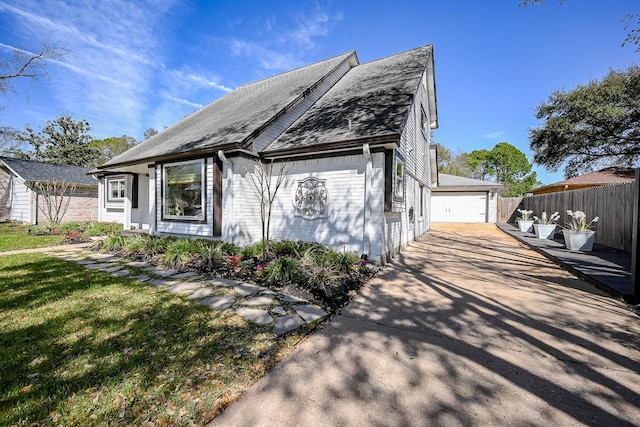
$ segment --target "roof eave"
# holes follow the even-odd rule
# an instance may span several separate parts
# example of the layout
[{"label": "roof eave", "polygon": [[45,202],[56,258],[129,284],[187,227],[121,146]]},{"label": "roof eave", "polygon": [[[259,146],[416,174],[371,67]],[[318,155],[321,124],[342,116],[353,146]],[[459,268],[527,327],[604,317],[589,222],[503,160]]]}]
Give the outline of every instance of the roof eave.
[{"label": "roof eave", "polygon": [[266,151],[261,152],[260,155],[263,158],[268,159],[302,155],[319,154],[325,152],[333,152],[337,150],[348,150],[361,147],[365,144],[389,145],[390,144],[395,147],[399,146],[400,136],[398,133],[389,134],[370,137],[363,137],[317,144],[309,146]]}]

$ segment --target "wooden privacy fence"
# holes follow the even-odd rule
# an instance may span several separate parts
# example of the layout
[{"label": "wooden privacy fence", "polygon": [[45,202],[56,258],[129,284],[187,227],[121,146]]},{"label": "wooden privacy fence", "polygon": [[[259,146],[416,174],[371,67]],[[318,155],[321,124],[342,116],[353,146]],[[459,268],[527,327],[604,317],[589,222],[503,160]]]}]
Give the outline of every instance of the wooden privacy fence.
[{"label": "wooden privacy fence", "polygon": [[[556,211],[560,213],[559,224],[564,226],[570,220],[565,210],[584,211],[589,221],[596,216],[600,218],[597,224],[593,227],[596,231],[596,243],[631,252],[632,248],[634,208],[634,199],[635,183],[626,183],[613,185],[523,197],[518,208],[532,210],[539,218],[544,211],[549,215]],[[506,216],[517,198],[500,200],[508,200],[504,203],[508,208],[503,214],[499,212],[500,221]],[[513,222],[518,215],[516,206],[505,222]]]},{"label": "wooden privacy fence", "polygon": [[505,223],[514,222],[518,215],[517,209],[518,209],[523,198],[522,197],[504,198],[500,197],[498,200],[497,214],[498,216],[497,221],[500,223]]}]

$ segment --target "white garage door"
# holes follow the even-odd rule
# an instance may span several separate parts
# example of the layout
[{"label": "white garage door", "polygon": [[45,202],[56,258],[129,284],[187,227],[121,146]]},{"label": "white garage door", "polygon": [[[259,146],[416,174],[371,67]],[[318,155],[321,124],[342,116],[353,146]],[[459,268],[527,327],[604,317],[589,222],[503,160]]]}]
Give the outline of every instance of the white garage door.
[{"label": "white garage door", "polygon": [[432,222],[486,222],[487,216],[487,207],[486,192],[457,193],[453,192],[449,193],[447,192],[437,193],[433,192],[431,198],[431,216]]}]

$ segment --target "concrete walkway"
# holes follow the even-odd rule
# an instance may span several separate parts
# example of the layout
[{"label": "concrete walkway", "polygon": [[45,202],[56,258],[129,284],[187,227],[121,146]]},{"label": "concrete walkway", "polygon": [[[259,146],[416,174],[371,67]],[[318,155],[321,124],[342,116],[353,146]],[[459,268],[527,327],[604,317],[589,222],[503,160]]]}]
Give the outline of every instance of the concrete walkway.
[{"label": "concrete walkway", "polygon": [[438,426],[487,425],[568,426],[583,425],[606,426],[640,425],[640,319],[623,304],[588,283],[578,279],[493,226],[475,227],[440,226],[402,253],[392,265],[385,267],[354,301],[322,329],[312,335],[270,373],[210,424],[217,426]]}]

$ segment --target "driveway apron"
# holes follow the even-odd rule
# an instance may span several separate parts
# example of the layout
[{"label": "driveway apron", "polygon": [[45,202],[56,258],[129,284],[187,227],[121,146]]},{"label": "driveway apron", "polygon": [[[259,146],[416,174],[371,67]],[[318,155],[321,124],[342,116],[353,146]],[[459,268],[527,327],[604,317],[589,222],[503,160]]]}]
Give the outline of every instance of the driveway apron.
[{"label": "driveway apron", "polygon": [[210,424],[232,426],[430,426],[503,425],[551,426],[598,425],[605,426],[640,425],[640,319],[621,302],[573,276],[492,226],[440,225],[405,250],[379,273],[343,311],[297,347],[295,351]]}]

